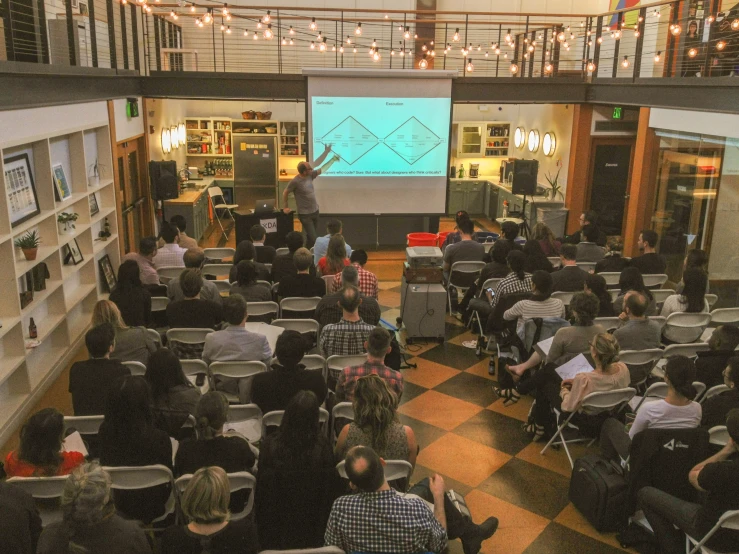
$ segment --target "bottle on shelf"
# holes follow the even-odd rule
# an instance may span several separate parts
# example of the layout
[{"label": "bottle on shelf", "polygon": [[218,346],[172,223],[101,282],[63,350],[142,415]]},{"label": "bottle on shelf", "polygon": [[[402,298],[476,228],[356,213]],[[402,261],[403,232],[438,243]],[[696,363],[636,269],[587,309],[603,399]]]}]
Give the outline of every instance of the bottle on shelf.
[{"label": "bottle on shelf", "polygon": [[462,179],[465,178],[465,169],[463,165],[464,164],[460,164],[458,172],[458,178]]},{"label": "bottle on shelf", "polygon": [[37,328],[33,318],[30,318],[29,327],[29,338],[34,339],[36,339],[38,336]]}]

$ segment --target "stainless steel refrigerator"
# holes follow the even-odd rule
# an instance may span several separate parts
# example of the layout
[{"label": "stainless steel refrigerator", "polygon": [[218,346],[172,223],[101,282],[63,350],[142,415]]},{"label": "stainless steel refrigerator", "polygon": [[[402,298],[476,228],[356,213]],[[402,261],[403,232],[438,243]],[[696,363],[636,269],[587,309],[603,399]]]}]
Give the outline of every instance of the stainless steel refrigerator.
[{"label": "stainless steel refrigerator", "polygon": [[235,188],[248,187],[269,187],[276,188],[278,180],[278,139],[277,135],[259,134],[239,134],[233,133],[234,184]]}]

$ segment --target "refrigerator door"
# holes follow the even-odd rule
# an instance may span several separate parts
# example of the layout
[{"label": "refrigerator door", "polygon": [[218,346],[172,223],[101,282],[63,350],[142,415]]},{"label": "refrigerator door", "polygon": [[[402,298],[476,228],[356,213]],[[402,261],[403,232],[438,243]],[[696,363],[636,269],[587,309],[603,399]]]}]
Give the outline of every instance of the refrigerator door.
[{"label": "refrigerator door", "polygon": [[234,179],[234,187],[276,187],[278,178],[277,155],[277,137],[261,134],[244,135],[233,135]]}]

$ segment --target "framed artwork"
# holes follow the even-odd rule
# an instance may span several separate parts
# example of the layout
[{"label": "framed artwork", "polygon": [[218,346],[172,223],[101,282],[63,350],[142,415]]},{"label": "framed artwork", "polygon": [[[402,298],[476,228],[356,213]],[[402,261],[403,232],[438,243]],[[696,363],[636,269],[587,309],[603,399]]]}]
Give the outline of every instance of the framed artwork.
[{"label": "framed artwork", "polygon": [[27,154],[21,154],[4,159],[4,178],[7,202],[9,207],[11,228],[41,213],[29,159]]},{"label": "framed artwork", "polygon": [[59,201],[63,201],[72,196],[71,189],[67,181],[62,164],[57,164],[52,166],[53,178],[55,186],[55,191]]},{"label": "framed artwork", "polygon": [[81,252],[76,237],[74,240],[63,246],[64,262],[65,265],[76,265],[82,262],[84,258]]},{"label": "framed artwork", "polygon": [[103,280],[104,284],[110,293],[115,287],[117,283],[115,272],[114,272],[111,261],[108,254],[105,254],[99,261],[99,266],[100,270]]},{"label": "framed artwork", "polygon": [[92,194],[88,196],[89,205],[90,211],[90,215],[93,216],[98,213],[99,213],[100,209],[98,203],[96,195],[96,193],[92,193]]},{"label": "framed artwork", "polygon": [[89,12],[87,3],[79,2],[79,13],[83,16],[89,16]]}]

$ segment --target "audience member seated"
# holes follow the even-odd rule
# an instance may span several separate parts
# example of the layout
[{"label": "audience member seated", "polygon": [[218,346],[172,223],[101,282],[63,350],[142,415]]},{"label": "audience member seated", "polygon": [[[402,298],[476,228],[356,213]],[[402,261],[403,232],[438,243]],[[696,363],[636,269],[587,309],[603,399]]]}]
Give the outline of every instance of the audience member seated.
[{"label": "audience member seated", "polygon": [[237,279],[237,266],[240,261],[250,261],[254,262],[257,270],[257,279],[268,281],[270,278],[270,270],[262,263],[256,261],[256,250],[253,243],[249,240],[243,240],[237,245],[233,259],[233,265],[229,273],[229,282],[235,282]]},{"label": "audience member seated", "polygon": [[660,236],[653,230],[645,229],[640,234],[637,244],[639,251],[643,253],[642,255],[632,258],[629,265],[639,270],[642,275],[655,274],[664,274],[666,271],[666,261],[664,257],[656,253],[656,247]]},{"label": "audience member seated", "polygon": [[620,327],[613,332],[614,337],[618,340],[621,350],[642,350],[659,348],[661,343],[661,324],[657,321],[648,319],[645,313],[649,305],[647,299],[643,293],[634,291],[628,291],[625,296],[623,304],[623,311],[619,316],[622,323]]},{"label": "audience member seated", "polygon": [[38,540],[42,530],[42,522],[33,497],[28,493],[16,485],[0,482],[0,535],[3,541],[3,545],[10,553],[19,554],[36,554]]},{"label": "audience member seated", "polygon": [[723,372],[727,365],[729,359],[737,355],[735,351],[739,344],[739,327],[729,324],[724,324],[715,329],[708,341],[709,350],[705,351],[701,351],[697,353],[696,365],[697,371],[696,380],[703,383],[709,388],[723,383]]},{"label": "audience member seated", "polygon": [[616,315],[614,311],[610,294],[607,289],[606,281],[602,276],[592,273],[588,273],[585,280],[584,291],[594,294],[599,300],[599,308],[598,317],[613,317]]},{"label": "audience member seated", "polygon": [[63,516],[62,521],[55,522],[45,527],[39,540],[38,554],[60,554],[81,552],[115,554],[150,554],[152,551],[144,531],[137,522],[125,519],[116,513],[110,475],[97,462],[82,464],[72,472],[65,483],[60,503]]},{"label": "audience member seated", "polygon": [[121,259],[121,263],[130,260],[135,261],[139,268],[140,280],[143,286],[155,286],[160,284],[159,276],[152,260],[157,253],[157,242],[155,237],[151,236],[149,237],[144,237],[140,239],[138,252],[131,252],[125,255]]},{"label": "audience member seated", "polygon": [[526,256],[526,260],[524,270],[529,273],[539,270],[543,270],[551,273],[555,269],[541,248],[540,244],[537,240],[529,239],[523,247],[523,251]]},{"label": "audience member seated", "polygon": [[[271,280],[274,284],[280,282],[284,277],[297,274],[297,270],[294,264],[294,255],[296,251],[304,246],[304,239],[302,233],[295,231],[291,231],[285,236],[286,245],[289,253],[276,255],[272,263],[271,274]],[[310,271],[311,275],[315,275],[315,267],[311,261]]]},{"label": "audience member seated", "polygon": [[515,293],[524,292],[530,292],[532,289],[532,281],[531,274],[525,272],[524,268],[526,257],[522,251],[515,250],[511,250],[508,254],[506,259],[510,273],[500,281],[493,296],[487,290],[485,293],[491,303],[491,314],[494,310],[498,302],[503,296]]},{"label": "audience member seated", "polygon": [[543,222],[537,222],[531,231],[533,240],[538,241],[543,252],[548,257],[555,257],[559,255],[561,246],[561,242],[557,240],[549,227]]},{"label": "audience member seated", "polygon": [[688,268],[683,275],[683,288],[682,293],[671,295],[666,298],[661,311],[660,315],[666,317],[673,313],[678,312],[700,313],[709,311],[709,306],[705,296],[707,284],[707,274],[699,268]]},{"label": "audience member seated", "polygon": [[62,451],[62,444],[64,436],[64,422],[63,415],[54,408],[45,408],[33,414],[23,426],[20,432],[20,444],[18,450],[11,451],[5,459],[4,469],[8,477],[43,477],[67,475],[75,468],[84,462],[84,454],[77,452],[70,452]]},{"label": "audience member seated", "polygon": [[648,304],[645,316],[653,316],[658,315],[657,312],[656,302],[652,293],[646,288],[641,274],[638,269],[631,267],[626,267],[621,273],[619,280],[619,293],[617,297],[613,302],[613,309],[616,314],[621,314],[623,311],[623,305],[626,294],[630,291],[638,292],[648,300]]},{"label": "audience member seated", "polygon": [[230,489],[228,476],[224,470],[219,467],[204,467],[196,471],[182,495],[181,508],[188,523],[184,526],[171,526],[163,532],[161,543],[161,554],[200,554],[204,552],[215,554],[227,553],[242,554],[257,554],[259,548],[257,530],[253,520],[247,517],[236,521],[229,521]]},{"label": "audience member seated", "polygon": [[385,366],[385,356],[391,352],[391,345],[392,335],[385,329],[379,326],[372,329],[364,346],[368,354],[366,362],[360,366],[348,367],[344,368],[340,374],[336,386],[336,401],[341,402],[350,402],[354,400],[355,388],[360,378],[372,374],[377,375],[384,380],[399,402],[402,396],[404,384],[402,373]]},{"label": "audience member seated", "polygon": [[153,258],[154,266],[158,269],[165,267],[184,267],[184,263],[183,258],[186,248],[181,247],[179,243],[179,230],[176,226],[165,221],[161,224],[160,237],[165,243],[158,248],[156,255]]},{"label": "audience member seated", "polygon": [[124,321],[127,325],[132,327],[148,325],[151,319],[151,293],[143,287],[140,278],[139,267],[135,261],[129,260],[122,263],[119,267],[116,285],[108,298],[117,305]]},{"label": "audience member seated", "polygon": [[[685,552],[685,532],[696,540],[700,540],[715,526],[723,512],[739,509],[739,456],[737,456],[739,440],[739,410],[735,409],[728,414],[726,425],[730,439],[721,451],[695,466],[690,472],[689,477],[690,483],[699,491],[705,493],[701,504],[685,501],[653,487],[643,487],[638,494],[639,508],[642,509],[658,541],[661,552],[673,554]],[[739,539],[739,529],[721,529],[705,543],[705,547],[720,552],[735,552]]]},{"label": "audience member seated", "polygon": [[171,436],[177,438],[181,436],[181,428],[187,420],[189,415],[195,415],[195,409],[201,396],[200,389],[194,386],[184,375],[180,361],[169,349],[163,348],[155,353],[150,357],[145,376],[151,390],[156,425],[165,431]]},{"label": "audience member seated", "polygon": [[263,284],[257,282],[257,271],[255,263],[251,261],[242,260],[237,265],[237,279],[231,286],[229,295],[240,295],[248,302],[255,302],[272,301],[271,289]]},{"label": "audience member seated", "polygon": [[319,275],[324,276],[334,275],[342,271],[343,267],[350,265],[349,259],[346,255],[346,247],[343,236],[336,234],[330,237],[326,254],[319,259],[316,265],[317,269]]},{"label": "audience member seated", "polygon": [[533,294],[530,299],[522,300],[518,302],[511,308],[504,312],[504,319],[509,320],[513,320],[518,319],[519,327],[522,326],[525,320],[537,318],[565,318],[565,308],[563,303],[560,299],[551,298],[552,278],[548,271],[538,270],[533,273],[531,278],[532,286],[531,290]]},{"label": "audience member seated", "polygon": [[340,433],[334,450],[336,459],[340,460],[344,458],[348,450],[358,445],[370,447],[382,458],[388,460],[406,460],[415,468],[416,458],[419,448],[412,428],[401,423],[398,418],[397,410],[399,398],[390,388],[387,382],[376,374],[367,374],[357,380],[353,401],[354,421],[344,426]]},{"label": "audience member seated", "polygon": [[[342,271],[342,289],[334,293],[324,296],[319,303],[316,308],[314,319],[317,320],[322,328],[329,324],[338,323],[342,317],[342,309],[339,302],[347,286],[352,286],[358,289],[359,283],[358,271],[355,266],[351,265],[346,267]],[[378,302],[374,298],[362,296],[360,292],[361,302],[359,308],[359,315],[363,321],[374,326],[380,323],[381,313]]]},{"label": "audience member seated", "polygon": [[246,330],[247,310],[247,303],[240,295],[225,297],[223,309],[226,325],[224,329],[207,335],[203,352],[203,359],[208,365],[216,361],[262,361],[268,365],[272,358],[272,352],[266,336]]},{"label": "audience member seated", "polygon": [[622,256],[623,246],[622,237],[618,236],[614,236],[609,239],[607,244],[604,257],[596,263],[595,269],[595,273],[612,272],[621,272],[629,265],[629,261]]},{"label": "audience member seated", "polygon": [[577,247],[571,244],[563,244],[560,251],[561,268],[552,274],[553,280],[553,292],[578,292],[583,290],[586,278],[588,273],[576,265]]},{"label": "audience member seated", "polygon": [[158,347],[157,341],[150,336],[144,327],[129,327],[124,323],[118,307],[109,300],[100,300],[95,305],[92,316],[92,328],[107,323],[114,328],[114,349],[109,357],[123,362],[132,361],[137,361],[146,365],[150,355],[156,351]]},{"label": "audience member seated", "polygon": [[[142,466],[160,464],[172,469],[172,443],[167,433],[155,427],[153,418],[151,393],[147,382],[144,377],[130,375],[116,380],[110,388],[105,409],[105,417],[98,434],[100,455],[100,463],[104,466]],[[140,491],[116,491],[114,496],[117,509],[128,517],[147,523],[164,513],[164,506],[171,493],[168,484]]]},{"label": "audience member seated", "polygon": [[[359,283],[358,288],[363,295],[367,297],[378,298],[378,281],[376,276],[371,272],[364,269],[368,259],[366,251],[361,249],[353,251],[350,257],[351,265],[357,268]],[[337,273],[331,285],[331,292],[338,292],[342,287],[342,273]]]},{"label": "audience member seated", "polygon": [[326,527],[330,511],[338,489],[338,479],[330,443],[325,433],[321,431],[319,420],[319,400],[312,391],[303,390],[294,395],[287,405],[279,429],[265,438],[260,446],[255,502],[255,510],[258,527],[260,547],[264,549],[303,549],[323,546]]},{"label": "audience member seated", "polygon": [[577,244],[577,262],[597,262],[603,259],[605,254],[603,248],[595,244],[599,234],[599,231],[593,224],[583,226],[581,234],[582,238],[581,242]]},{"label": "audience member seated", "polygon": [[275,348],[275,356],[277,360],[270,371],[256,375],[253,380],[251,401],[259,406],[263,413],[279,410],[284,410],[291,399],[301,390],[311,391],[315,394],[320,404],[326,399],[327,391],[326,383],[321,372],[308,370],[300,362],[304,355],[306,345],[303,338],[298,331],[286,330],[278,337]]},{"label": "audience member seated", "polygon": [[261,224],[254,224],[249,231],[250,237],[256,250],[256,262],[267,264],[271,264],[275,258],[276,252],[275,248],[264,244],[266,237],[266,230]]},{"label": "audience member seated", "polygon": [[[185,253],[183,257],[185,268],[201,270],[205,261],[205,255],[203,249],[197,247],[188,249]],[[221,304],[222,300],[219,290],[213,281],[204,279],[202,285],[199,298]],[[167,285],[167,295],[171,302],[179,301],[185,299],[180,282],[180,276],[169,281]]]},{"label": "audience member seated", "polygon": [[504,221],[501,226],[501,237],[495,242],[503,241],[507,243],[511,250],[522,250],[522,246],[515,241],[519,234],[519,225],[513,221]]},{"label": "audience member seated", "polygon": [[453,231],[447,234],[444,241],[440,247],[443,253],[449,245],[459,243],[462,239],[462,235],[459,229],[459,222],[463,219],[470,219],[468,212],[464,210],[461,210],[456,213],[455,218],[455,227]]},{"label": "audience member seated", "polygon": [[339,304],[342,309],[342,318],[339,322],[326,325],[321,332],[319,342],[319,349],[324,358],[334,355],[357,355],[364,353],[364,345],[375,325],[364,322],[360,316],[358,310],[362,302],[362,298],[357,288],[348,284],[341,293]]},{"label": "audience member seated", "polygon": [[729,359],[726,367],[723,373],[724,383],[729,389],[729,390],[705,400],[702,405],[702,416],[701,425],[709,428],[720,425],[725,425],[727,413],[732,410],[739,407],[739,389],[736,388],[739,384],[739,356],[735,356]]},{"label": "audience member seated", "polygon": [[[447,496],[443,478],[437,475],[424,479],[411,488],[408,495],[402,495],[390,487],[384,476],[384,461],[370,447],[356,446],[348,451],[345,460],[346,473],[356,494],[341,497],[335,501],[328,522],[325,537],[325,545],[338,547],[346,552],[392,552],[398,554],[413,554],[421,552],[441,553],[447,546],[447,539],[461,539],[464,554],[478,554],[482,542],[494,534],[498,526],[498,520],[492,516],[480,525],[476,525],[459,511]],[[433,508],[429,507],[426,502],[433,503]]]},{"label": "audience member seated", "polygon": [[130,375],[130,369],[125,366],[118,360],[110,359],[110,355],[115,349],[115,332],[113,326],[109,323],[103,323],[90,329],[85,336],[85,344],[90,356],[88,360],[75,362],[70,368],[69,389],[71,396],[75,416],[92,415],[103,415],[105,411],[105,402],[110,388],[116,379],[123,376]]},{"label": "audience member seated", "polygon": [[170,218],[169,223],[177,228],[179,237],[178,240],[178,245],[184,249],[198,248],[198,242],[195,238],[189,237],[186,233],[187,223],[185,217],[181,215],[175,215]]},{"label": "audience member seated", "polygon": [[312,266],[312,256],[309,250],[305,248],[301,248],[293,255],[293,262],[297,271],[296,274],[283,277],[279,283],[277,293],[280,298],[295,297],[322,297],[326,295],[326,282],[321,278],[310,274],[310,269]]},{"label": "audience member seated", "polygon": [[461,239],[458,243],[451,244],[444,250],[443,267],[445,278],[448,280],[451,271],[452,265],[457,262],[464,261],[483,261],[486,255],[485,250],[483,245],[475,240],[474,235],[474,223],[469,219],[462,218],[458,224],[458,228],[461,234]]},{"label": "audience member seated", "polygon": [[632,440],[639,433],[649,428],[660,429],[694,428],[699,426],[702,412],[701,405],[693,400],[697,393],[692,384],[695,378],[695,365],[688,357],[677,355],[669,358],[665,367],[664,381],[668,386],[667,396],[663,399],[647,401],[640,407],[630,429],[626,429],[623,423],[613,418],[606,420],[602,427],[600,437],[600,446],[602,454],[607,458],[615,461],[626,460],[629,456]]},{"label": "audience member seated", "polygon": [[[343,231],[343,225],[341,221],[337,219],[332,219],[327,222],[326,227],[327,234],[321,237],[316,238],[313,248],[314,264],[317,266],[321,258],[327,255],[329,247],[330,240],[333,236],[337,235],[341,236]],[[352,250],[350,246],[344,241],[345,255],[346,258],[350,257]]]},{"label": "audience member seated", "polygon": [[510,243],[506,241],[497,240],[494,244],[490,251],[491,262],[487,263],[483,268],[476,284],[478,290],[483,286],[486,280],[496,278],[503,278],[509,275],[510,271],[507,261],[507,257],[511,250]]},{"label": "audience member seated", "polygon": [[[574,245],[579,244],[583,240],[582,236],[583,234],[582,229],[587,225],[594,225],[597,229],[597,221],[598,217],[596,211],[586,211],[581,214],[579,220],[580,230],[576,231],[573,235],[567,236],[563,239],[563,242]],[[606,245],[607,239],[606,233],[598,229],[598,236],[595,242],[597,245],[602,247]]]},{"label": "audience member seated", "polygon": [[[683,271],[685,271],[690,268],[696,268],[701,270],[707,274],[708,258],[707,254],[704,250],[698,249],[693,249],[688,252],[684,260]],[[683,292],[684,283],[682,279],[676,287],[676,292],[679,294]],[[707,277],[706,292],[707,294],[709,291],[709,283]]]},{"label": "audience member seated", "polygon": [[210,300],[202,299],[200,295],[204,282],[199,269],[184,269],[180,275],[180,285],[184,298],[178,301],[170,302],[166,309],[166,316],[170,328],[208,328],[215,329],[219,327],[224,318],[222,306]]}]

